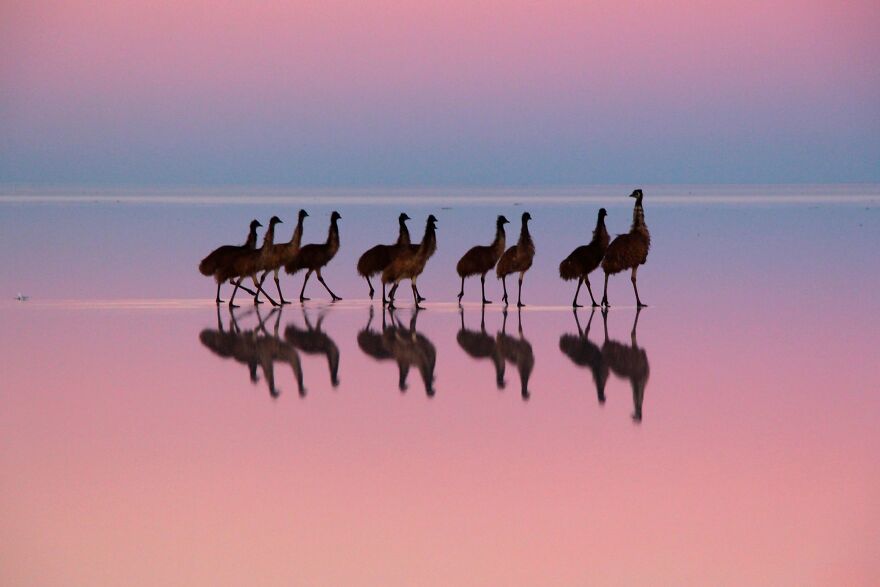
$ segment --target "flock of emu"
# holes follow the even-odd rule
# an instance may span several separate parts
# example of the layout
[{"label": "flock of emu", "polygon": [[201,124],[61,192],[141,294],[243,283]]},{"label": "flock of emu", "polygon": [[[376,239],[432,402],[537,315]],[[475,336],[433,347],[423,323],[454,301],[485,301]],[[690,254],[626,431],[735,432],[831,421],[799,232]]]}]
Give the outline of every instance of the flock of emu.
[{"label": "flock of emu", "polygon": [[[275,227],[282,222],[276,215],[271,218],[261,246],[257,248],[257,229],[262,226],[258,220],[251,221],[247,241],[242,245],[220,246],[201,261],[199,269],[203,275],[213,277],[217,284],[216,303],[220,305],[220,286],[227,281],[234,286],[228,305],[235,307],[234,300],[239,288],[247,291],[259,305],[261,292],[273,306],[290,303],[285,300],[280,287],[279,272],[282,267],[290,275],[306,270],[299,301],[306,301],[305,288],[313,272],[335,302],[340,299],[323,280],[322,269],[335,257],[340,245],[338,222],[342,216],[334,210],[331,215],[329,232],[325,242],[301,246],[304,220],[309,214],[300,209],[296,226],[289,243],[275,243]],[[638,308],[644,306],[639,296],[636,279],[638,267],[646,262],[650,244],[650,236],[644,217],[642,190],[636,189],[630,195],[635,201],[632,224],[628,233],[619,235],[611,242],[605,224],[606,209],[600,209],[591,242],[575,249],[558,267],[563,280],[578,280],[572,306],[578,307],[578,296],[582,284],[586,284],[593,307],[597,307],[588,275],[601,265],[606,277],[601,306],[608,306],[607,288],[609,276],[629,269]],[[402,280],[410,280],[415,307],[426,299],[418,291],[417,281],[437,247],[436,229],[438,221],[433,214],[428,216],[422,241],[418,244],[412,243],[406,223],[410,218],[403,212],[399,217],[399,236],[394,244],[373,246],[358,259],[357,271],[367,282],[371,300],[375,293],[371,277],[381,275],[383,304],[394,307],[396,293]],[[465,253],[457,263],[456,270],[461,279],[461,288],[458,296],[459,304],[464,296],[464,284],[467,277],[480,275],[483,304],[491,303],[485,296],[485,277],[493,268],[504,286],[503,302],[508,303],[506,277],[518,273],[518,293],[517,306],[522,307],[522,282],[534,259],[535,247],[528,225],[532,217],[526,211],[522,216],[521,232],[516,245],[507,248],[504,225],[510,222],[503,216],[497,216],[495,236],[491,244],[474,246]],[[280,302],[276,302],[262,287],[270,271],[273,275]],[[254,285],[253,291],[241,283],[249,277]],[[386,298],[386,284],[392,285]]]}]

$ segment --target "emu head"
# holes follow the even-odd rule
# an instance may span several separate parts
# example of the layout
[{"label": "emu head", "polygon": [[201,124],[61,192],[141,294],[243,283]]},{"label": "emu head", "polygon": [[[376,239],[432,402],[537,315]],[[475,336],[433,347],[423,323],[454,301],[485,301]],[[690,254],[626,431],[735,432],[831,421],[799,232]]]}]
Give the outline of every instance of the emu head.
[{"label": "emu head", "polygon": [[300,209],[298,215],[298,219],[301,221],[305,218],[309,216],[309,214],[304,209]]},{"label": "emu head", "polygon": [[504,225],[505,224],[509,223],[505,216],[501,215],[500,214],[497,218],[497,226],[500,227]]},{"label": "emu head", "polygon": [[331,215],[331,222],[335,222],[342,218],[338,211],[334,210]]},{"label": "emu head", "polygon": [[411,219],[406,213],[401,213],[399,216],[399,222],[402,223]]}]

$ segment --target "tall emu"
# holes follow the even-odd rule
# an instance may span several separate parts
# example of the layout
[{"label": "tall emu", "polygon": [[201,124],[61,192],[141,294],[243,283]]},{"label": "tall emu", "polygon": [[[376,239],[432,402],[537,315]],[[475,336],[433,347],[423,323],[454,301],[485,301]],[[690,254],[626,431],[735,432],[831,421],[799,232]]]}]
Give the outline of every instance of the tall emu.
[{"label": "tall emu", "polygon": [[629,380],[632,388],[634,411],[631,418],[637,423],[642,421],[642,409],[645,391],[650,373],[650,369],[646,351],[638,346],[636,335],[637,324],[641,308],[637,308],[631,333],[631,345],[607,339],[602,348],[602,354],[611,371],[620,377]]},{"label": "tall emu", "polygon": [[273,245],[275,225],[282,222],[277,216],[273,216],[270,220],[261,248],[253,250],[243,250],[230,258],[230,262],[225,269],[228,273],[225,277],[232,278],[237,278],[229,303],[230,307],[235,307],[234,299],[244,277],[250,277],[257,291],[254,295],[254,304],[263,303],[258,300],[258,295],[261,291],[273,306],[279,305],[263,289],[257,278],[257,274],[263,267],[265,257]]},{"label": "tall emu", "polygon": [[273,272],[275,284],[279,295],[281,304],[288,304],[292,303],[284,299],[283,294],[280,288],[279,271],[282,267],[294,259],[299,252],[303,233],[303,227],[304,219],[310,215],[305,210],[300,209],[298,215],[297,223],[289,242],[285,243],[278,243],[273,245],[264,259],[265,270],[260,280],[260,285],[262,286],[270,271]]},{"label": "tall emu", "polygon": [[459,306],[461,326],[456,338],[459,345],[470,357],[477,360],[487,358],[493,362],[496,376],[496,384],[499,390],[504,387],[505,361],[498,344],[496,337],[489,335],[486,330],[485,323],[485,306],[481,306],[481,322],[479,331],[470,330],[465,327],[463,307]]},{"label": "tall emu", "polygon": [[504,252],[506,244],[506,238],[504,225],[510,222],[502,215],[498,215],[496,222],[496,233],[493,242],[487,246],[474,246],[465,253],[458,262],[456,268],[458,274],[461,278],[461,288],[458,298],[460,304],[464,294],[464,286],[465,278],[479,273],[481,277],[482,301],[483,305],[492,302],[485,297],[485,276],[496,264]]},{"label": "tall emu", "polygon": [[572,304],[574,308],[581,307],[577,302],[581,284],[586,283],[593,307],[598,307],[593,295],[588,275],[599,266],[609,245],[609,236],[605,224],[606,209],[601,208],[598,213],[597,221],[590,244],[577,247],[567,258],[560,263],[559,270],[560,277],[564,280],[578,279],[578,283]]},{"label": "tall emu", "polygon": [[432,214],[427,217],[425,232],[421,243],[416,251],[408,250],[402,250],[382,272],[382,284],[393,282],[393,286],[389,293],[388,307],[393,308],[397,290],[401,281],[405,279],[410,279],[415,307],[419,309],[419,297],[417,287],[417,279],[424,269],[429,258],[433,255],[437,248],[436,231],[437,218]]},{"label": "tall emu", "polygon": [[[559,340],[559,349],[577,365],[588,367],[591,371],[595,386],[599,403],[604,404],[606,400],[605,389],[609,374],[609,367],[600,347],[589,340],[589,334],[592,320],[596,309],[592,309],[585,331],[581,328],[576,310],[573,311],[578,330],[578,334],[563,334]],[[608,343],[607,322],[607,310],[602,310],[602,314],[605,336],[604,341]]]},{"label": "tall emu", "polygon": [[497,335],[497,342],[500,352],[508,362],[516,365],[519,375],[521,387],[521,395],[523,400],[527,400],[531,397],[528,387],[528,383],[535,364],[535,360],[532,346],[523,334],[521,311],[518,310],[518,339],[506,334],[507,309],[503,310],[503,319],[502,332]]},{"label": "tall emu", "polygon": [[[218,305],[224,301],[220,299],[220,287],[225,280],[225,272],[220,270],[231,263],[231,259],[245,250],[254,250],[256,246],[257,236],[257,229],[263,225],[255,219],[250,222],[248,237],[243,245],[226,245],[219,247],[213,251],[200,262],[199,267],[199,272],[206,276],[213,276],[217,283],[217,288],[215,301]],[[253,295],[255,292],[248,290]]]},{"label": "tall emu", "polygon": [[639,266],[645,264],[650,246],[650,234],[644,219],[644,211],[642,205],[643,194],[641,189],[635,189],[630,196],[636,199],[633,212],[633,220],[629,233],[618,235],[607,248],[602,264],[605,275],[605,284],[602,305],[609,307],[607,296],[607,288],[609,276],[628,269],[632,269],[631,280],[635,294],[638,308],[647,306],[640,301],[637,285],[637,270]]},{"label": "tall emu", "polygon": [[[395,256],[406,250],[415,252],[419,245],[412,245],[409,231],[405,223],[411,218],[405,213],[401,213],[398,218],[399,228],[399,234],[396,243],[392,245],[377,244],[362,254],[357,263],[357,273],[366,279],[369,289],[369,298],[373,299],[375,291],[369,277],[381,273],[393,260]],[[383,305],[387,302],[385,292],[385,284],[383,283],[382,299]],[[424,299],[419,296],[420,300]]]},{"label": "tall emu", "polygon": [[285,328],[285,340],[304,353],[312,355],[324,355],[327,359],[331,385],[335,388],[340,384],[338,375],[340,356],[339,347],[331,337],[321,328],[324,318],[324,314],[319,315],[316,326],[312,325],[304,306],[302,310],[306,331],[291,323]]},{"label": "tall emu", "polygon": [[522,215],[520,235],[517,244],[506,250],[499,260],[496,269],[497,278],[502,279],[504,291],[503,300],[506,306],[509,298],[506,287],[506,276],[515,272],[519,272],[518,287],[518,297],[517,306],[522,308],[525,304],[521,302],[521,292],[524,275],[532,266],[535,253],[535,246],[528,228],[528,223],[531,219],[530,213],[526,212]]},{"label": "tall emu", "polygon": [[338,221],[342,216],[336,211],[332,211],[330,225],[326,242],[319,244],[310,244],[302,247],[297,255],[285,265],[286,272],[292,275],[303,269],[307,269],[300,295],[300,301],[303,302],[309,299],[304,296],[305,289],[310,276],[314,272],[320,282],[330,294],[334,302],[342,299],[331,290],[322,277],[321,269],[331,261],[338,251],[340,244]]}]

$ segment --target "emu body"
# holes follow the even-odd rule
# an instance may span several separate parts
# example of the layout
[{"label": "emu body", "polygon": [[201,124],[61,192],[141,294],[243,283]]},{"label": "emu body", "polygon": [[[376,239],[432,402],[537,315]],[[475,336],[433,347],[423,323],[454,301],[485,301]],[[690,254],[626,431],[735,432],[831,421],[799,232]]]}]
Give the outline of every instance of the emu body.
[{"label": "emu body", "polygon": [[457,263],[456,270],[461,279],[461,288],[457,298],[460,304],[464,294],[464,286],[465,278],[471,276],[479,274],[481,279],[482,301],[483,305],[492,302],[486,299],[485,290],[485,275],[493,269],[505,250],[506,240],[504,225],[510,222],[504,216],[499,215],[496,220],[496,231],[494,241],[488,246],[477,245],[473,247],[466,252]]},{"label": "emu body", "polygon": [[[217,248],[202,260],[199,265],[199,270],[203,275],[214,277],[217,283],[215,301],[218,305],[224,301],[220,299],[220,288],[222,283],[230,279],[227,274],[233,259],[243,251],[255,250],[257,239],[257,229],[263,225],[255,219],[250,222],[248,237],[243,245],[225,245]],[[248,290],[253,296],[255,292]]]},{"label": "emu body", "polygon": [[506,278],[509,274],[519,272],[517,306],[522,308],[521,293],[522,285],[525,273],[530,269],[533,263],[535,252],[535,246],[529,231],[528,223],[531,219],[530,213],[526,212],[522,215],[520,235],[517,244],[506,250],[497,263],[496,270],[497,277],[502,280],[504,292],[503,299],[505,306],[508,302],[508,295],[506,287]]},{"label": "emu body", "polygon": [[309,299],[304,296],[306,285],[312,273],[316,273],[318,280],[330,294],[333,301],[342,299],[331,290],[322,277],[321,270],[335,257],[340,245],[338,221],[342,216],[336,211],[332,211],[330,225],[326,242],[319,244],[310,244],[300,248],[299,253],[285,265],[286,272],[292,275],[303,269],[307,270],[300,295],[300,301],[303,302]]},{"label": "emu body", "polygon": [[636,199],[633,212],[633,220],[630,231],[625,234],[618,235],[609,245],[602,261],[602,267],[605,273],[605,284],[602,303],[606,307],[610,306],[607,296],[607,288],[609,276],[631,268],[631,280],[635,294],[638,308],[645,306],[640,299],[637,287],[637,270],[639,266],[645,264],[650,247],[650,234],[645,223],[642,202],[643,197],[642,190],[637,189],[629,196]]},{"label": "emu body", "polygon": [[600,208],[596,224],[590,243],[576,248],[569,256],[560,263],[559,269],[560,277],[564,280],[577,280],[577,287],[572,304],[575,308],[581,306],[577,303],[580,286],[585,283],[589,293],[593,307],[598,307],[593,295],[588,275],[599,266],[609,245],[609,236],[605,224],[606,209]]}]

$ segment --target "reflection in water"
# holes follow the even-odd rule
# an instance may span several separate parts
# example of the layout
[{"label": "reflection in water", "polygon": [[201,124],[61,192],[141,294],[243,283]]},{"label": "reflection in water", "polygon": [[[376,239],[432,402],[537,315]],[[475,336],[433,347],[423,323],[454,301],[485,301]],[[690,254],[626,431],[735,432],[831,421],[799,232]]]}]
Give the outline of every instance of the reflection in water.
[{"label": "reflection in water", "polygon": [[[604,404],[606,400],[605,393],[605,388],[609,373],[609,366],[600,347],[593,343],[588,338],[592,321],[596,312],[595,308],[590,312],[590,317],[585,330],[582,330],[576,309],[573,311],[579,334],[565,334],[560,337],[559,344],[560,350],[578,366],[587,367],[591,370],[597,393],[599,403]],[[607,310],[601,312],[603,321],[605,343],[608,343],[607,320]]]},{"label": "reflection in water", "polygon": [[271,396],[276,399],[281,391],[275,384],[274,362],[283,362],[291,366],[301,397],[305,394],[301,366],[299,356],[293,347],[279,338],[278,333],[281,314],[280,309],[273,309],[267,318],[275,317],[273,334],[269,334],[265,327],[265,322],[257,306],[255,310],[251,310],[247,315],[255,311],[259,322],[255,328],[242,331],[239,326],[233,308],[229,310],[229,329],[224,329],[220,315],[220,307],[217,308],[217,329],[204,329],[199,336],[201,343],[221,358],[229,358],[248,366],[251,382],[258,383],[257,367],[261,369]]},{"label": "reflection in water", "polygon": [[396,360],[399,371],[398,383],[400,391],[408,390],[407,378],[411,367],[415,366],[420,374],[428,397],[434,396],[434,373],[436,362],[436,348],[425,335],[417,331],[416,325],[419,312],[418,308],[412,313],[409,328],[405,327],[391,309],[388,310],[392,325],[386,323],[385,308],[382,312],[382,332],[380,333],[371,328],[374,312],[371,305],[367,325],[358,334],[357,339],[358,345],[364,353],[376,360]]},{"label": "reflection in water", "polygon": [[606,339],[602,349],[602,355],[613,373],[621,378],[628,379],[632,387],[634,410],[632,417],[635,422],[642,422],[642,407],[646,385],[648,380],[650,371],[646,351],[638,346],[636,338],[636,329],[641,308],[637,308],[631,333],[631,346],[620,342]]},{"label": "reflection in water", "polygon": [[459,310],[461,322],[461,328],[457,335],[457,341],[460,347],[471,357],[477,360],[487,358],[491,359],[495,368],[496,384],[499,389],[503,389],[505,385],[504,377],[505,373],[505,361],[496,338],[488,334],[485,327],[485,306],[481,306],[481,325],[479,331],[469,330],[465,327],[463,306],[459,306]]},{"label": "reflection in water", "polygon": [[331,384],[334,388],[340,384],[338,375],[340,355],[339,349],[335,342],[321,328],[325,316],[323,312],[318,316],[317,324],[313,326],[304,307],[302,311],[304,321],[306,325],[306,330],[301,329],[293,323],[288,324],[285,330],[285,340],[304,353],[311,355],[326,355]]},{"label": "reflection in water", "polygon": [[532,347],[528,340],[524,337],[522,325],[522,310],[518,307],[518,338],[506,334],[507,312],[506,307],[503,312],[503,321],[502,332],[497,335],[496,342],[498,350],[506,361],[516,365],[521,383],[521,393],[523,400],[528,400],[530,396],[528,388],[528,382],[534,367],[535,361]]}]

